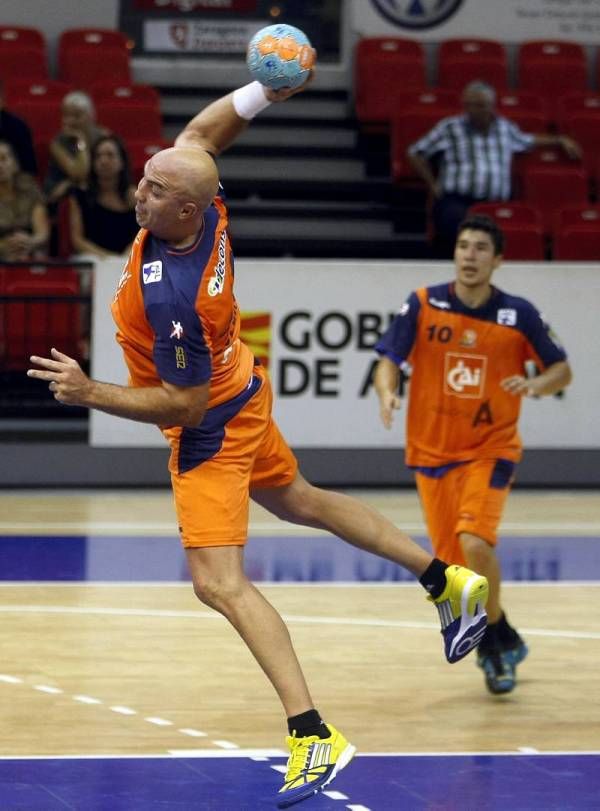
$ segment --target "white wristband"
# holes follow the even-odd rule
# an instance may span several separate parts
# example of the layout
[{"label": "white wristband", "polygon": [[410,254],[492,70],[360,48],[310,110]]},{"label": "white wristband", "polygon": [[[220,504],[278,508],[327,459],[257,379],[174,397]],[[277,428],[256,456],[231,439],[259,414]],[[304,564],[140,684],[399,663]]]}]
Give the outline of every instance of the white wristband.
[{"label": "white wristband", "polygon": [[233,93],[233,105],[236,112],[243,119],[250,120],[272,103],[266,97],[264,87],[257,81],[253,82],[235,90]]}]

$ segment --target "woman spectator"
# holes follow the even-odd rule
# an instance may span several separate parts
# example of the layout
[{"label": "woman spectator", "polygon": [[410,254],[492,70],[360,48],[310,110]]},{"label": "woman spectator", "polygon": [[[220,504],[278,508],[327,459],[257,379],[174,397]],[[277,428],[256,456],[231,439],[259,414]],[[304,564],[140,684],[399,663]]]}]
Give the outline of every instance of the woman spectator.
[{"label": "woman spectator", "polygon": [[15,152],[8,142],[0,140],[0,259],[6,261],[27,261],[44,256],[49,236],[49,222],[43,196],[33,177],[21,171]]},{"label": "woman spectator", "polygon": [[70,200],[70,231],[72,247],[76,254],[90,254],[100,257],[126,254],[139,228],[135,216],[135,188],[130,181],[128,156],[122,143],[115,135],[107,135],[97,140],[91,151],[91,168],[86,189],[73,189]]},{"label": "woman spectator", "polygon": [[47,175],[44,184],[44,191],[50,204],[55,203],[67,194],[74,187],[84,186],[87,181],[90,168],[90,150],[99,137],[104,135],[108,132],[95,124],[95,109],[91,99],[85,92],[75,91],[67,94],[62,100],[62,128],[52,141],[49,148],[50,156]]}]

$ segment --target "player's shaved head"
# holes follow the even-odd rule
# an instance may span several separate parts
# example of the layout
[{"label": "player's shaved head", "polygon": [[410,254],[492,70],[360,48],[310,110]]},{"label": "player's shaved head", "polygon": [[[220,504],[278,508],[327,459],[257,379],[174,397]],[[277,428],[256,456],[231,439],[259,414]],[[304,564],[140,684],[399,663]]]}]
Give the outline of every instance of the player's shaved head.
[{"label": "player's shaved head", "polygon": [[201,213],[208,207],[217,193],[219,181],[217,168],[213,159],[207,152],[201,149],[192,147],[173,147],[161,151],[152,157],[152,162],[157,171],[164,173],[174,191],[183,199],[188,198],[199,205]]}]

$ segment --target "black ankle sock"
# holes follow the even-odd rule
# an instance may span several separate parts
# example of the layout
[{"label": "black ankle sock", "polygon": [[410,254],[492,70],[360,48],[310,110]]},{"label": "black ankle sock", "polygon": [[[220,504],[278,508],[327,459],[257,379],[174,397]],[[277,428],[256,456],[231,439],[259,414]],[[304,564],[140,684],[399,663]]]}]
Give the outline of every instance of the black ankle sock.
[{"label": "black ankle sock", "polygon": [[435,557],[418,581],[432,597],[436,598],[440,596],[446,586],[446,581],[445,572],[447,568],[447,564]]},{"label": "black ankle sock", "polygon": [[478,645],[478,651],[488,651],[499,647],[500,641],[499,627],[500,621],[495,623],[488,623],[486,627],[484,635]]},{"label": "black ankle sock", "polygon": [[320,738],[325,738],[329,737],[331,733],[322,720],[317,710],[313,709],[287,719],[289,734],[298,737],[307,737],[316,735]]},{"label": "black ankle sock", "polygon": [[504,613],[502,613],[501,617],[497,624],[498,628],[498,635],[501,642],[505,645],[513,645],[518,642],[520,638],[516,630],[508,622]]}]

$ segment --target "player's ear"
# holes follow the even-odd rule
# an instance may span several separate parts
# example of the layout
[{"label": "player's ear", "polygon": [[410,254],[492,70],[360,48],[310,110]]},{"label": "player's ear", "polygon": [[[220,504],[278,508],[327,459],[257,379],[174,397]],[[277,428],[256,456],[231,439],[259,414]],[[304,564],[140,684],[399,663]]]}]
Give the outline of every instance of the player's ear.
[{"label": "player's ear", "polygon": [[199,212],[199,208],[198,204],[193,201],[188,201],[180,208],[179,217],[181,219],[190,219],[196,216]]}]

